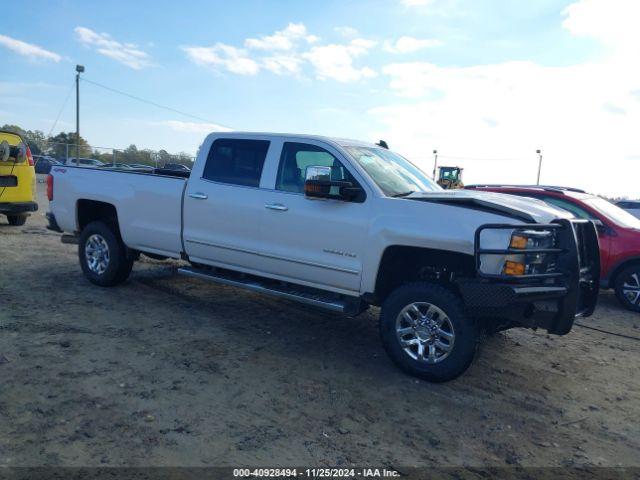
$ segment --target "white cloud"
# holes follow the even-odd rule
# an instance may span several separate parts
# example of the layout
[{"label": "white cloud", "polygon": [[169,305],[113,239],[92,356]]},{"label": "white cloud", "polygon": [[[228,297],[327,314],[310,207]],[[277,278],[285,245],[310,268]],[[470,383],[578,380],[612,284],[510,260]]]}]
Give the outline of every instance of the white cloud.
[{"label": "white cloud", "polygon": [[638,15],[640,11],[640,4],[635,0],[580,0],[564,8],[563,13],[566,17],[562,24],[565,29],[575,35],[592,37],[597,38],[606,43],[614,42],[619,43],[626,43],[629,39],[628,35],[636,31]]},{"label": "white cloud", "polygon": [[443,42],[437,39],[420,39],[408,36],[403,36],[398,38],[395,43],[391,42],[385,42],[385,49],[391,53],[401,54],[412,53],[420,50],[442,46]]},{"label": "white cloud", "polygon": [[57,63],[63,58],[56,53],[45,49],[37,45],[32,44],[3,35],[0,34],[0,45],[1,45],[18,54],[26,57],[30,59],[39,59],[50,60]]},{"label": "white cloud", "polygon": [[303,69],[310,64],[314,68],[317,79],[332,79],[342,82],[351,82],[377,75],[371,68],[365,66],[359,67],[354,66],[354,59],[367,53],[377,45],[376,41],[360,38],[355,38],[344,44],[334,44],[313,46],[305,52],[300,46],[318,42],[318,37],[309,34],[304,24],[289,23],[285,29],[276,31],[273,35],[247,39],[244,43],[245,49],[221,43],[208,47],[194,46],[182,47],[190,60],[199,65],[212,67],[243,75],[254,75],[263,70],[279,75],[303,76]]},{"label": "white cloud", "polygon": [[375,71],[368,67],[362,67],[358,68],[353,65],[354,59],[359,56],[366,54],[372,48],[376,46],[376,42],[369,40],[358,38],[345,45],[341,44],[333,44],[314,47],[308,52],[302,55],[314,66],[317,78],[322,79],[332,79],[341,82],[350,82],[357,81],[363,78],[370,78],[376,75]]},{"label": "white cloud", "polygon": [[148,54],[138,48],[135,44],[129,43],[122,43],[115,40],[107,33],[98,33],[88,28],[79,26],[74,29],[77,38],[79,42],[88,47],[93,48],[100,54],[106,56],[135,70],[139,70],[153,65]]},{"label": "white cloud", "polygon": [[302,59],[296,56],[290,55],[277,55],[275,56],[267,57],[262,60],[263,67],[268,70],[278,75],[282,75],[287,74],[292,75],[296,75],[300,74],[301,70]]},{"label": "white cloud", "polygon": [[157,125],[166,126],[177,132],[194,133],[203,134],[213,132],[225,132],[230,131],[233,129],[212,123],[207,123],[189,122],[174,120],[166,120],[168,121],[158,122]]},{"label": "white cloud", "polygon": [[289,23],[285,29],[280,31],[276,31],[273,35],[267,36],[263,36],[259,38],[247,38],[244,43],[247,48],[270,51],[274,50],[285,51],[289,51],[293,49],[297,41],[303,40],[310,44],[318,41],[318,37],[308,34],[305,24],[299,23]]},{"label": "white cloud", "polygon": [[[511,62],[463,67],[446,67],[424,62],[393,63],[383,67],[382,73],[388,77],[390,89],[399,95],[413,98],[413,102],[398,102],[371,109],[370,113],[382,126],[381,131],[372,133],[372,138],[385,138],[406,154],[421,161],[424,169],[430,172],[432,167],[431,151],[436,147],[443,156],[450,155],[464,158],[441,159],[441,163],[459,164],[464,167],[467,182],[509,182],[524,183],[534,181],[537,165],[535,149],[543,148],[542,182],[581,187],[601,193],[638,195],[636,181],[640,174],[640,162],[630,160],[640,157],[640,144],[637,140],[637,127],[640,123],[640,103],[635,93],[640,89],[640,70],[632,50],[638,46],[637,41],[630,45],[628,39],[638,37],[634,22],[622,19],[637,18],[638,2],[617,2],[615,6],[625,9],[620,12],[606,12],[615,5],[609,0],[582,0],[566,8],[564,26],[571,34],[596,38],[610,47],[611,55],[596,62],[551,67],[532,62]],[[501,162],[473,161],[468,158],[505,158],[514,160]],[[624,173],[609,181],[612,171]]]},{"label": "white cloud", "polygon": [[564,8],[563,13],[566,17],[562,26],[574,35],[594,38],[619,52],[629,53],[633,51],[640,52],[640,30],[637,23],[640,18],[640,2],[636,0],[580,0]]},{"label": "white cloud", "polygon": [[387,52],[398,54],[406,54],[429,48],[437,47],[443,45],[442,41],[435,39],[420,39],[408,36],[402,36],[394,42],[390,41],[385,41],[384,47]]},{"label": "white cloud", "polygon": [[198,65],[225,69],[233,73],[241,75],[254,75],[258,73],[260,69],[260,65],[254,60],[247,56],[247,52],[245,50],[221,43],[217,43],[210,47],[182,47],[189,59]]}]

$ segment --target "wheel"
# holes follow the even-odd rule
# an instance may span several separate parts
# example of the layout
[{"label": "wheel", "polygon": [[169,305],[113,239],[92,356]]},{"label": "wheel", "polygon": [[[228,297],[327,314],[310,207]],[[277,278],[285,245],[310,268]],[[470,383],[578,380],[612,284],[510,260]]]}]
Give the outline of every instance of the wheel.
[{"label": "wheel", "polygon": [[627,309],[638,312],[640,312],[640,264],[636,265],[632,265],[626,268],[619,274],[617,276],[614,283],[614,288],[616,296],[621,304]]},{"label": "wheel", "polygon": [[27,215],[7,215],[7,217],[9,225],[16,226],[21,226],[25,224],[27,219]]},{"label": "wheel", "polygon": [[123,282],[129,277],[133,264],[133,259],[127,256],[126,248],[119,236],[112,227],[101,221],[95,221],[88,224],[82,231],[79,241],[79,259],[83,272],[89,281],[99,286],[113,286]]},{"label": "wheel", "polygon": [[478,339],[478,330],[474,321],[466,316],[461,299],[448,290],[438,285],[426,283],[412,283],[400,287],[390,294],[383,304],[380,317],[380,334],[385,349],[393,361],[407,373],[432,382],[442,382],[454,379],[463,373],[471,364],[475,355]]}]

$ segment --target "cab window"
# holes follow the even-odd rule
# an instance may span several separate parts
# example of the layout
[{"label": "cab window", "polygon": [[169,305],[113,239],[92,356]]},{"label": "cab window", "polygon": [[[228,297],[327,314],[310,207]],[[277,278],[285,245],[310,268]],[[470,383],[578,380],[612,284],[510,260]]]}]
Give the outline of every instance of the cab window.
[{"label": "cab window", "polygon": [[227,184],[255,187],[259,186],[263,168],[270,142],[263,140],[219,139],[214,141],[207,158],[202,178],[209,180]]},{"label": "cab window", "polygon": [[322,166],[331,168],[331,180],[336,181],[344,181],[351,182],[354,186],[358,185],[357,181],[338,159],[326,150],[315,145],[293,142],[285,142],[282,151],[278,171],[276,185],[277,190],[296,193],[303,193],[307,167],[312,166]]}]

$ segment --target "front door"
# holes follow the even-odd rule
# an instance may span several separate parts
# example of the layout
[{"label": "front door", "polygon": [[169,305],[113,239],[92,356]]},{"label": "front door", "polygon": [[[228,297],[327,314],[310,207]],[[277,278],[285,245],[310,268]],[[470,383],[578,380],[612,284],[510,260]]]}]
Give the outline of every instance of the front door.
[{"label": "front door", "polygon": [[266,211],[262,228],[266,258],[263,266],[267,272],[287,277],[290,281],[347,294],[357,295],[360,288],[363,258],[369,226],[369,204],[364,196],[351,202],[337,200],[311,199],[304,196],[305,169],[310,166],[329,166],[332,170],[332,180],[342,180],[360,184],[339,158],[340,153],[320,143],[284,141],[277,170],[274,188],[265,190],[263,207]]}]

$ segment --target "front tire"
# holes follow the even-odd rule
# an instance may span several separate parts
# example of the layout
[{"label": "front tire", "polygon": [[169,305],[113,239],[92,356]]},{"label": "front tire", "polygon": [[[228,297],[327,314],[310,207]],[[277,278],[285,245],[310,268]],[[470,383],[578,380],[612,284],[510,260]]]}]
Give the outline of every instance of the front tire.
[{"label": "front tire", "polygon": [[82,231],[79,242],[79,259],[83,272],[89,281],[97,285],[107,287],[114,286],[123,282],[129,277],[133,264],[133,259],[127,255],[127,250],[119,235],[112,227],[101,221],[95,221],[88,224]]},{"label": "front tire", "polygon": [[25,224],[27,219],[27,215],[7,215],[7,218],[9,225],[14,226],[21,226]]},{"label": "front tire", "polygon": [[636,265],[632,265],[624,269],[616,278],[614,284],[614,288],[616,296],[623,307],[631,311],[640,312],[640,264]]},{"label": "front tire", "polygon": [[467,370],[474,358],[478,341],[478,330],[474,321],[466,316],[461,299],[442,286],[426,283],[413,283],[401,286],[391,293],[383,304],[380,317],[380,334],[385,349],[393,361],[404,371],[414,376],[433,382],[442,382],[454,379]]}]

